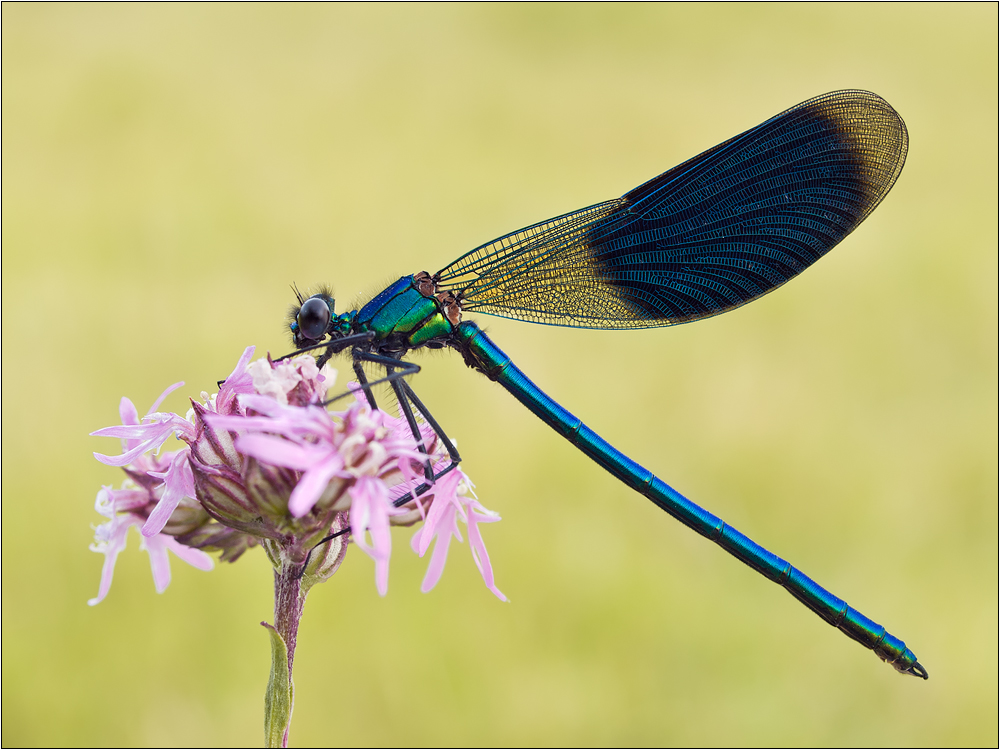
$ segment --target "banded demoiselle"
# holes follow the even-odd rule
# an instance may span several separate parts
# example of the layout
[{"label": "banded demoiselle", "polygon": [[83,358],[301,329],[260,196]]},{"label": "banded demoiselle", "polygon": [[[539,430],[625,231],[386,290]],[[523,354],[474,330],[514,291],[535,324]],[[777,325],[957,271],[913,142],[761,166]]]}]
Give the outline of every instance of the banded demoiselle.
[{"label": "banded demoiselle", "polygon": [[731,310],[766,294],[806,269],[852,232],[886,196],[903,168],[909,139],[902,119],[884,99],[866,91],[848,90],[826,94],[801,103],[667,171],[622,196],[518,230],[472,250],[436,273],[421,272],[402,277],[359,309],[337,315],[329,292],[299,298],[289,324],[296,349],[322,350],[319,362],[350,348],[355,372],[374,409],[371,385],[361,367],[365,362],[381,365],[419,444],[416,410],[438,434],[450,452],[451,464],[436,475],[426,466],[426,482],[416,492],[459,464],[459,454],[404,377],[420,369],[402,359],[414,349],[451,347],[461,353],[467,365],[496,382],[603,468],[670,514],[785,589],[829,623],[869,649],[900,672],[926,679],[928,674],[905,643],[791,566],[682,495],[604,440],[535,385],[465,313],[480,312],[534,323],[600,329],[633,329],[688,323]]}]

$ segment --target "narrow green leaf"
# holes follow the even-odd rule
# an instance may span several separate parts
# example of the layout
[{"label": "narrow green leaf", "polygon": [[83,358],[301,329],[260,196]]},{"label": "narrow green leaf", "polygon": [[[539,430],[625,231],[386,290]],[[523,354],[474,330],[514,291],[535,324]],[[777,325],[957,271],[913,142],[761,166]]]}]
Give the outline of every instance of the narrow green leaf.
[{"label": "narrow green leaf", "polygon": [[293,705],[293,686],[289,676],[286,645],[282,637],[272,625],[262,621],[261,625],[267,629],[270,636],[271,646],[271,669],[265,696],[265,748],[284,748]]}]

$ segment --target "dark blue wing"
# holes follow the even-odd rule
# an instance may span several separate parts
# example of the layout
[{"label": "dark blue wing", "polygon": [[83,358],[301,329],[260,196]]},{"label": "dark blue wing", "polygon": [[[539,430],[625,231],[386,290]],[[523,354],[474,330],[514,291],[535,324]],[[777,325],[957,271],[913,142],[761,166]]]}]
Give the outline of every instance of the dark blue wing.
[{"label": "dark blue wing", "polygon": [[907,132],[899,115],[880,97],[864,91],[838,91],[806,101],[664,173],[618,198],[523,229],[475,249],[439,273],[440,287],[456,293],[464,309],[539,323],[596,328],[640,328],[687,322],[724,312],[767,293],[811,265],[853,230],[885,197],[902,169],[907,151]]}]

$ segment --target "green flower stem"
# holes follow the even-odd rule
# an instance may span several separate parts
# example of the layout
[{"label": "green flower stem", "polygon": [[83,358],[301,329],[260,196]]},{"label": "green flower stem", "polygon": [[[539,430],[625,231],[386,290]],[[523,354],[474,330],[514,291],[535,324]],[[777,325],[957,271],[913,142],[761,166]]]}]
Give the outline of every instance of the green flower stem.
[{"label": "green flower stem", "polygon": [[268,630],[271,637],[272,666],[265,697],[265,748],[286,748],[288,744],[289,729],[294,699],[294,688],[292,680],[292,671],[299,623],[303,611],[306,594],[297,575],[299,567],[287,564],[275,570],[275,595],[274,626],[262,623]]}]

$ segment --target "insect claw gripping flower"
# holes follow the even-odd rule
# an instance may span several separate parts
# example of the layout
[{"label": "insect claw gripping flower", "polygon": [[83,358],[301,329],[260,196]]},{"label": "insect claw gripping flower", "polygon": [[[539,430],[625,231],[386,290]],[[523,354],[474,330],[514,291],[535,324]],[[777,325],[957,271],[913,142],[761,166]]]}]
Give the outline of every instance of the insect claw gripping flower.
[{"label": "insect claw gripping flower", "polygon": [[[122,455],[93,454],[101,463],[122,467],[127,475],[121,489],[101,488],[97,498],[97,511],[109,520],[97,527],[91,549],[105,555],[99,595],[88,603],[96,604],[108,594],[115,563],[131,526],[141,527],[142,546],[149,554],[157,592],[165,590],[170,578],[167,550],[194,566],[207,571],[214,564],[206,552],[219,551],[221,561],[233,562],[248,549],[260,543],[275,569],[275,624],[271,635],[286,647],[289,678],[299,619],[307,590],[332,576],[346,556],[349,529],[351,541],[374,560],[377,590],[383,595],[387,593],[392,526],[423,522],[411,546],[422,557],[436,539],[422,590],[429,591],[441,577],[451,538],[462,540],[457,521],[466,522],[473,559],[488,588],[501,600],[478,525],[500,520],[469,494],[473,485],[458,467],[419,493],[427,460],[436,472],[448,466],[449,459],[436,434],[425,424],[420,425],[423,450],[415,441],[406,420],[370,408],[358,389],[359,399],[343,412],[328,412],[323,402],[336,374],[326,366],[321,372],[308,354],[277,363],[268,358],[251,362],[251,346],[215,395],[202,394],[185,416],[157,410],[165,397],[184,383],[170,385],[142,418],[127,397],[120,404],[121,425],[98,430],[91,435],[122,439]],[[170,436],[180,440],[180,450],[159,452]],[[287,728],[288,714],[274,720]],[[289,704],[276,699],[267,706]]]}]

